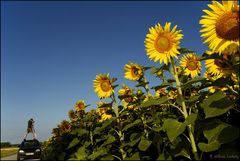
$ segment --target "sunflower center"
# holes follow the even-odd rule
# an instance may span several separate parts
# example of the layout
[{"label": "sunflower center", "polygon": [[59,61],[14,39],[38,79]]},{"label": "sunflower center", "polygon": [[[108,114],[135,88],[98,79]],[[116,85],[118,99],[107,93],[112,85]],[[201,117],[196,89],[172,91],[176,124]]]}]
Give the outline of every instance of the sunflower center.
[{"label": "sunflower center", "polygon": [[235,40],[239,38],[239,17],[238,13],[229,12],[221,16],[220,17],[217,21],[216,24],[216,32],[219,37],[228,40]]},{"label": "sunflower center", "polygon": [[111,86],[109,82],[109,81],[106,80],[101,83],[101,88],[104,92],[108,92],[111,88]]},{"label": "sunflower center", "polygon": [[224,69],[224,68],[228,68],[228,64],[223,60],[221,59],[215,59],[214,62],[217,66]]},{"label": "sunflower center", "polygon": [[189,62],[188,60],[186,66],[189,70],[193,71],[197,69],[198,67],[197,61],[193,60],[189,60]]},{"label": "sunflower center", "polygon": [[169,37],[165,36],[159,36],[156,41],[155,44],[155,49],[156,47],[157,51],[162,52],[169,51],[171,47],[171,43]]},{"label": "sunflower center", "polygon": [[131,73],[133,77],[139,76],[138,75],[138,71],[139,69],[133,66],[131,69]]},{"label": "sunflower center", "polygon": [[83,103],[79,103],[78,105],[79,109],[83,109],[84,108],[84,104]]}]

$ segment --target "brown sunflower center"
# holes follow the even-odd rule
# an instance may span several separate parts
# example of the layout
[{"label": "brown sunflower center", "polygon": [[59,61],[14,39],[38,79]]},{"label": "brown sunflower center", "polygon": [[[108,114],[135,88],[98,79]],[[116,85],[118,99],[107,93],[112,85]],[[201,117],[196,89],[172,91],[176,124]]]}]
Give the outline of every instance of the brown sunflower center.
[{"label": "brown sunflower center", "polygon": [[125,96],[130,96],[125,98],[123,99],[128,103],[132,101],[133,100],[131,96],[132,94],[131,90],[126,90],[125,92]]},{"label": "brown sunflower center", "polygon": [[214,62],[217,66],[223,69],[226,68],[224,69],[228,68],[228,65],[225,61],[227,60],[219,59],[215,59]]},{"label": "brown sunflower center", "polygon": [[189,70],[193,71],[197,69],[198,67],[198,62],[195,60],[188,60],[186,66]]},{"label": "brown sunflower center", "polygon": [[111,85],[109,81],[108,80],[104,80],[101,84],[102,85],[100,85],[102,90],[105,92],[106,92],[110,91],[111,87]]},{"label": "brown sunflower center", "polygon": [[171,42],[170,37],[166,35],[162,35],[158,37],[155,42],[155,46],[156,50],[160,52],[164,52],[169,51],[172,45]]},{"label": "brown sunflower center", "polygon": [[136,67],[134,65],[131,69],[131,73],[133,77],[137,77],[139,75],[138,70],[140,70]]},{"label": "brown sunflower center", "polygon": [[84,109],[84,104],[81,102],[79,103],[78,104],[79,109]]},{"label": "brown sunflower center", "polygon": [[239,38],[239,17],[238,13],[234,12],[229,12],[225,14],[221,16],[220,16],[216,23],[216,32],[219,37],[228,40],[235,40]]}]

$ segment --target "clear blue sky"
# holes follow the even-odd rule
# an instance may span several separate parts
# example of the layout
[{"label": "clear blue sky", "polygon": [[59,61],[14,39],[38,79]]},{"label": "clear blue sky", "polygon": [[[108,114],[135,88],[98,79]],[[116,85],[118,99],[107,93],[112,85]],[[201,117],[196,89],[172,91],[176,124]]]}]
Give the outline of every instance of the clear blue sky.
[{"label": "clear blue sky", "polygon": [[[51,129],[57,126],[60,121],[64,119],[68,119],[68,111],[73,108],[77,100],[82,99],[91,105],[87,110],[93,109],[99,100],[93,89],[92,81],[97,73],[110,73],[110,76],[118,78],[117,84],[126,84],[132,87],[134,85],[131,81],[124,79],[124,65],[130,61],[147,66],[153,65],[157,66],[160,64],[150,61],[146,55],[144,44],[144,40],[149,28],[157,23],[165,24],[166,21],[170,21],[174,25],[178,25],[178,29],[183,30],[184,38],[181,43],[181,47],[186,47],[194,50],[201,54],[207,49],[200,37],[200,29],[199,20],[202,14],[202,10],[207,8],[207,1],[195,1],[193,2],[185,1],[133,2],[98,2],[76,1],[70,2],[64,1],[54,2],[36,2],[32,1],[26,2],[1,2],[1,98],[1,141],[9,141],[12,143],[19,143],[25,134],[28,119],[32,117],[36,120],[35,124],[38,138],[41,142],[51,136]],[[148,75],[148,78],[151,82],[150,86],[157,85],[159,81]],[[28,138],[33,137],[29,134]]]}]

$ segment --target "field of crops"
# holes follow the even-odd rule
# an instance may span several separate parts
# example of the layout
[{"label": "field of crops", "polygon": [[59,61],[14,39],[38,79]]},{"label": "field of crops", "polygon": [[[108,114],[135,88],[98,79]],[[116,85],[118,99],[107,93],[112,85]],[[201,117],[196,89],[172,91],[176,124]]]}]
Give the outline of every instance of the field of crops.
[{"label": "field of crops", "polygon": [[[131,88],[125,84],[116,84],[117,78],[112,78],[110,74],[97,74],[93,82],[94,90],[100,99],[95,109],[88,112],[84,109],[89,105],[83,100],[79,100],[73,109],[69,110],[69,120],[63,120],[57,127],[52,130],[52,137],[45,141],[43,147],[42,159],[47,160],[165,160],[174,159],[197,160],[213,160],[217,159],[230,160],[235,160],[239,159],[239,126],[240,111],[239,98],[239,6],[237,1],[225,1],[221,2],[213,1],[206,8],[199,23],[202,25],[201,36],[204,40],[204,44],[208,46],[209,50],[200,54],[186,48],[181,48],[181,41],[184,37],[184,33],[170,22],[163,24],[159,23],[150,28],[144,42],[146,53],[151,61],[157,62],[158,66],[150,67],[131,62],[124,65],[125,78],[135,82],[135,88]],[[147,71],[159,80],[159,85],[149,87],[149,80],[146,76]],[[116,87],[121,87],[117,92]],[[149,91],[154,90],[154,95]],[[207,68],[203,72],[203,66]]]}]

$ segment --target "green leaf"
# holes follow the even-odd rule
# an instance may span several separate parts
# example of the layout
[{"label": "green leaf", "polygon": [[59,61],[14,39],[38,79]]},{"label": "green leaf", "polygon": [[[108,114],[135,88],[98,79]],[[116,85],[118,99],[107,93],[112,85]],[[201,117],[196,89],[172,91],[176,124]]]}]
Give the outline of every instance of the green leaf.
[{"label": "green leaf", "polygon": [[142,138],[138,137],[140,138],[135,138],[137,139],[130,141],[132,142],[128,142],[125,146],[129,146],[132,147],[137,144],[140,140]]},{"label": "green leaf", "polygon": [[155,125],[153,125],[152,130],[156,132],[161,132],[159,131],[163,130],[163,128],[159,126]]},{"label": "green leaf", "polygon": [[204,152],[208,152],[215,151],[219,149],[221,145],[219,142],[215,141],[208,144],[204,143],[198,143],[198,146],[200,150]]},{"label": "green leaf", "polygon": [[232,101],[228,100],[224,92],[220,91],[217,92],[212,95],[211,95],[206,99],[204,101],[201,105],[203,107],[206,118],[209,118],[221,115],[225,113],[230,109],[234,107],[234,105]]},{"label": "green leaf", "polygon": [[114,157],[111,155],[106,155],[108,156],[101,157],[100,161],[101,160],[105,161],[114,160]]},{"label": "green leaf", "polygon": [[152,87],[151,89],[155,89],[156,92],[157,90],[171,85],[172,83],[167,82],[163,82],[161,85]]},{"label": "green leaf", "polygon": [[192,126],[195,122],[197,118],[197,114],[193,113],[189,115],[186,119],[184,123],[187,125],[188,125],[192,124]]},{"label": "green leaf", "polygon": [[231,142],[239,137],[239,128],[237,128],[228,124],[218,121],[212,121],[207,124],[203,130],[203,133],[206,138],[207,138],[208,142],[209,143],[199,143],[198,145],[201,150],[205,152],[207,152],[214,151],[219,149],[221,144],[223,144]]},{"label": "green leaf", "polygon": [[165,161],[172,160],[171,156],[163,153],[160,153],[159,158],[158,156],[157,161]]},{"label": "green leaf", "polygon": [[79,142],[78,138],[74,138],[70,143],[67,148],[68,149],[69,149],[77,145]]},{"label": "green leaf", "polygon": [[230,142],[234,140],[239,137],[239,129],[235,127],[225,123],[221,122],[213,121],[215,122],[211,122],[204,128],[203,132],[204,136],[208,139],[208,142],[213,142],[217,140],[221,144]]},{"label": "green leaf", "polygon": [[136,160],[134,161],[139,160],[140,160],[139,152],[134,153],[131,157],[127,158],[124,159],[126,160]]},{"label": "green leaf", "polygon": [[174,155],[175,157],[179,156],[183,156],[189,159],[190,160],[191,160],[190,153],[184,148],[182,148],[180,152]]},{"label": "green leaf", "polygon": [[221,143],[227,143],[231,142],[239,137],[239,128],[237,128],[233,126],[228,126],[224,128],[221,132],[218,138],[218,141]]},{"label": "green leaf", "polygon": [[114,136],[110,135],[107,139],[101,146],[106,146],[104,145],[113,144],[111,143],[115,142],[115,140],[116,140]]},{"label": "green leaf", "polygon": [[176,137],[183,133],[186,127],[187,126],[183,123],[176,121],[178,120],[172,119],[167,119],[164,121],[163,128],[165,130],[170,141],[173,142]]},{"label": "green leaf", "polygon": [[181,48],[177,50],[182,54],[187,53],[191,53],[195,52],[195,51],[187,49],[188,48]]},{"label": "green leaf", "polygon": [[139,150],[144,151],[145,151],[149,148],[152,143],[152,141],[150,141],[142,137],[141,140],[138,145]]},{"label": "green leaf", "polygon": [[79,148],[75,154],[76,158],[79,160],[86,160],[87,154],[85,150],[85,147],[83,146]]},{"label": "green leaf", "polygon": [[132,127],[141,123],[142,123],[141,119],[138,119],[136,120],[132,123],[128,124],[125,126],[124,127],[122,131],[125,131]]},{"label": "green leaf", "polygon": [[208,81],[204,78],[200,78],[202,77],[198,78],[195,78],[188,81],[182,85],[182,89],[186,89],[190,87],[191,87],[192,84],[200,82],[203,83],[207,82]]},{"label": "green leaf", "polygon": [[99,157],[107,154],[107,149],[103,148],[98,149],[95,153],[94,151],[89,157],[88,155],[88,159],[93,160],[97,159]]},{"label": "green leaf", "polygon": [[93,132],[94,135],[99,134],[104,130],[107,128],[110,128],[112,126],[108,126],[112,124],[112,121],[113,123],[116,119],[116,117],[112,117],[112,118],[107,120],[103,122],[101,127],[96,127]]},{"label": "green leaf", "polygon": [[84,135],[89,133],[90,132],[85,129],[78,129],[77,132],[79,137],[82,137]]},{"label": "green leaf", "polygon": [[208,59],[215,59],[220,58],[219,54],[217,53],[216,53],[209,55],[205,53],[204,53],[200,59],[200,61]]},{"label": "green leaf", "polygon": [[142,108],[156,105],[160,105],[166,102],[167,102],[168,99],[167,96],[164,96],[158,99],[150,99],[144,103],[139,106],[139,108]]}]

